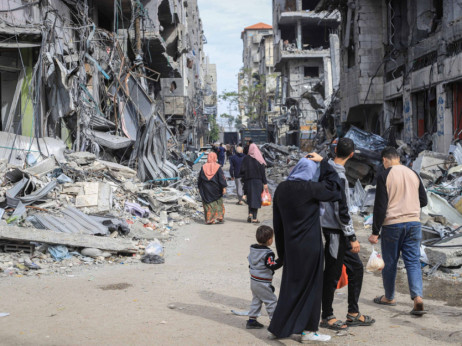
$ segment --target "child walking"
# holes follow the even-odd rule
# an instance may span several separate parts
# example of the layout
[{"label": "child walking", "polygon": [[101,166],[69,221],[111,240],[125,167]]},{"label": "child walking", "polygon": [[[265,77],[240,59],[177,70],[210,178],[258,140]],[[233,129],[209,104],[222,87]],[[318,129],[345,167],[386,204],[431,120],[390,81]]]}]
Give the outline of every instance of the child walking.
[{"label": "child walking", "polygon": [[273,244],[274,232],[270,226],[261,225],[256,232],[256,239],[258,243],[251,245],[250,252],[248,257],[251,280],[251,289],[253,297],[249,313],[249,319],[246,325],[246,329],[259,329],[265,327],[256,320],[261,310],[262,304],[265,303],[266,308],[269,318],[271,319],[277,304],[277,298],[274,292],[274,288],[272,285],[272,280],[275,270],[279,269],[282,265],[281,259],[275,259],[275,255],[269,247]]}]

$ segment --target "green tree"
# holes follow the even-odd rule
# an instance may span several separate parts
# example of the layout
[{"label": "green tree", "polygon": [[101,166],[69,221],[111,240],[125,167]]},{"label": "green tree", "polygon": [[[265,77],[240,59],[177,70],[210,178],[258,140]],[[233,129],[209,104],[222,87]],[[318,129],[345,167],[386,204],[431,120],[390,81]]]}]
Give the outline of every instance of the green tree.
[{"label": "green tree", "polygon": [[215,142],[219,140],[219,136],[220,130],[219,126],[216,120],[216,115],[210,115],[209,124],[210,129],[209,134],[209,141],[211,142]]},{"label": "green tree", "polygon": [[[239,79],[242,83],[242,85],[239,92],[233,91],[224,91],[219,97],[219,99],[229,104],[239,111],[243,110],[246,116],[249,117],[250,121],[256,123],[261,127],[265,126],[267,103],[265,92],[266,87],[265,76],[263,76],[256,74],[251,75],[250,71],[242,69],[239,75]],[[241,118],[240,124],[242,124],[242,120]]]}]

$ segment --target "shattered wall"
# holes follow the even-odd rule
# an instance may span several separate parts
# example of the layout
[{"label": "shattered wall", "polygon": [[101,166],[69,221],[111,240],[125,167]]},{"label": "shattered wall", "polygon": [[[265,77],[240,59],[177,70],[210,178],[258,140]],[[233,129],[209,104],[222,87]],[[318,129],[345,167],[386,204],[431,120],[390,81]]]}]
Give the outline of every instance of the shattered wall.
[{"label": "shattered wall", "polygon": [[[341,15],[337,12],[312,12],[318,1],[287,1],[273,0],[273,25],[275,32],[274,44],[275,70],[281,73],[281,92],[276,101],[281,107],[281,115],[275,118],[273,122],[278,129],[280,135],[286,136],[285,143],[299,145],[302,138],[310,141],[317,121],[327,108],[334,91],[334,82],[338,88],[338,64],[339,60],[338,29]],[[310,131],[309,135],[302,133],[304,131]],[[280,143],[285,142],[280,137]],[[283,130],[284,125],[289,128]]]},{"label": "shattered wall", "polygon": [[[173,0],[117,1],[108,0],[96,1],[53,0],[32,2],[15,0],[0,3],[0,44],[1,136],[6,138],[14,134],[10,152],[3,150],[1,156],[11,161],[13,150],[24,162],[32,147],[17,139],[19,135],[29,136],[31,144],[41,137],[59,138],[75,151],[89,151],[106,160],[137,168],[139,177],[144,180],[176,177],[178,173],[177,167],[169,162],[169,150],[183,136],[190,139],[190,144],[197,144],[205,132],[197,126],[198,121],[187,122],[201,113],[204,57],[202,47],[204,39],[197,3]],[[177,123],[166,122],[166,117],[178,113],[175,105],[171,114],[165,114],[161,79],[177,78],[184,103],[178,121],[183,122],[183,128],[179,132]],[[49,155],[53,148],[48,148],[45,140],[34,154],[38,160]],[[168,89],[173,83],[167,83]]]}]

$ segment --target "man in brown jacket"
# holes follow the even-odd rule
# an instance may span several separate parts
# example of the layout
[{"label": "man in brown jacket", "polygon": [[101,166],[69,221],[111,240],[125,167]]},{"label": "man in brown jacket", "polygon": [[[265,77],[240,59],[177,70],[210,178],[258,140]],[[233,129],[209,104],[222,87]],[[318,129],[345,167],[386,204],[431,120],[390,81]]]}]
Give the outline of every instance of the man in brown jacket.
[{"label": "man in brown jacket", "polygon": [[382,256],[385,263],[382,275],[385,294],[374,299],[375,303],[385,305],[397,305],[394,299],[397,264],[400,252],[406,267],[411,298],[414,302],[414,307],[410,313],[414,315],[422,315],[426,313],[424,309],[422,295],[422,274],[420,262],[420,244],[421,238],[420,209],[427,205],[427,198],[425,189],[421,180],[417,173],[400,164],[400,156],[394,147],[386,147],[381,154],[385,171],[378,176],[373,218],[372,234],[368,240],[373,244],[377,244],[381,232],[381,244]]}]

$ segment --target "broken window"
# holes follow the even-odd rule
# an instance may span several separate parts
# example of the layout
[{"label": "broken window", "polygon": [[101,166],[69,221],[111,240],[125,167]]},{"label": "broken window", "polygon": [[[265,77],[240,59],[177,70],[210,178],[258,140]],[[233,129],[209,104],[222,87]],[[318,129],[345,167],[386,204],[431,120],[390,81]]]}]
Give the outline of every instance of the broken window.
[{"label": "broken window", "polygon": [[304,77],[312,78],[316,78],[319,77],[319,67],[315,66],[305,66],[304,69]]},{"label": "broken window", "polygon": [[461,81],[456,83],[453,83],[452,88],[453,94],[452,92],[453,116],[454,139],[462,139],[462,85]]},{"label": "broken window", "polygon": [[388,34],[389,44],[393,46],[396,49],[402,49],[407,47],[407,43],[409,34],[409,26],[407,18],[408,10],[407,1],[395,0],[390,0],[387,2],[388,22]]},{"label": "broken window", "polygon": [[302,29],[302,44],[304,50],[311,49],[321,48],[325,49],[329,48],[329,34],[327,26],[309,25],[305,25]]},{"label": "broken window", "polygon": [[420,92],[413,94],[412,100],[413,104],[413,113],[414,123],[416,131],[416,135],[420,138],[427,133],[432,134],[436,132],[437,125],[436,118],[437,120],[436,114],[437,110],[436,103],[436,91],[434,87],[430,89]]},{"label": "broken window", "polygon": [[293,44],[297,45],[296,38],[296,29],[295,25],[281,25],[280,28],[281,33],[281,37],[284,43],[288,45]]}]

